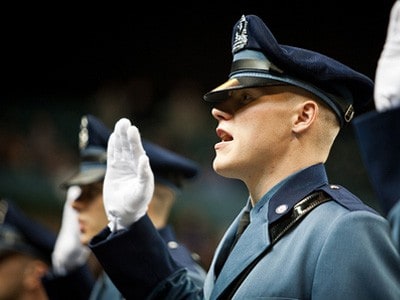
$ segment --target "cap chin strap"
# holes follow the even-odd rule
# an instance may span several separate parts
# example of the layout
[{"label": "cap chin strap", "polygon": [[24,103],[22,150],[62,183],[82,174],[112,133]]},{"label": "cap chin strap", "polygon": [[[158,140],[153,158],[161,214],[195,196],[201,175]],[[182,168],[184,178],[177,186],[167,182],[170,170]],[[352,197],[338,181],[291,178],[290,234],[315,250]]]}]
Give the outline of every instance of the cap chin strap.
[{"label": "cap chin strap", "polygon": [[353,99],[351,94],[346,87],[338,85],[335,87],[335,91],[345,96],[340,97],[324,90],[309,83],[287,75],[279,68],[277,67],[268,60],[260,59],[240,59],[233,61],[229,78],[256,77],[279,81],[302,88],[312,93],[323,100],[334,111],[338,118],[341,126],[351,121],[354,115],[354,106],[351,104]]},{"label": "cap chin strap", "polygon": [[241,59],[239,60],[233,61],[231,67],[231,74],[241,70],[253,70],[268,71],[272,70],[273,71],[281,74],[285,72],[273,64],[268,60],[248,59]]},{"label": "cap chin strap", "polygon": [[355,111],[354,110],[353,105],[349,105],[344,115],[344,118],[347,123],[348,123],[353,119]]}]

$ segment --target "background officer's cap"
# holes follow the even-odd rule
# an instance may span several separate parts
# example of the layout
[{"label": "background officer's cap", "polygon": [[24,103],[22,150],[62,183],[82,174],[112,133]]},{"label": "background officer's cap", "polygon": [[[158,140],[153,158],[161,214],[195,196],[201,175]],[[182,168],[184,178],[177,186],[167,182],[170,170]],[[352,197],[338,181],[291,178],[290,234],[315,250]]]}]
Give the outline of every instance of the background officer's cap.
[{"label": "background officer's cap", "polygon": [[251,87],[261,87],[270,85],[287,84],[296,86],[305,89],[318,97],[323,101],[336,113],[341,125],[351,121],[354,114],[354,109],[357,113],[366,109],[367,104],[372,100],[373,92],[373,82],[366,76],[333,59],[319,53],[295,47],[279,44],[268,28],[260,18],[254,15],[243,16],[234,26],[232,37],[232,48],[233,60],[229,80],[203,96],[205,100],[211,102],[219,102],[228,98],[229,91]]},{"label": "background officer's cap", "polygon": [[83,116],[81,120],[79,135],[80,162],[79,167],[79,171],[73,176],[62,184],[61,187],[66,188],[73,185],[85,185],[97,182],[103,179],[106,171],[107,153],[107,147],[108,141],[111,131],[106,125],[93,115],[88,114]]},{"label": "background officer's cap", "polygon": [[0,257],[3,257],[9,254],[15,253],[19,253],[31,256],[42,260],[50,264],[51,262],[51,254],[53,250],[56,239],[56,234],[41,224],[35,221],[26,215],[14,204],[4,199],[0,199]]},{"label": "background officer's cap", "polygon": [[197,163],[176,153],[143,139],[143,146],[149,158],[151,167],[155,177],[155,181],[165,184],[175,189],[180,189],[184,180],[195,178],[199,172],[200,167]]},{"label": "background officer's cap", "polygon": [[[79,137],[80,155],[81,159],[80,166],[78,173],[61,185],[64,189],[72,185],[85,185],[103,180],[106,172],[107,154],[107,146],[111,130],[102,123],[99,119],[92,115],[87,115],[82,117],[81,121]],[[142,139],[143,146],[146,153],[149,158],[151,167],[155,177],[155,181],[168,185],[174,188],[180,188],[183,180],[193,178],[198,174],[199,170],[198,164],[189,159],[146,140]]]}]

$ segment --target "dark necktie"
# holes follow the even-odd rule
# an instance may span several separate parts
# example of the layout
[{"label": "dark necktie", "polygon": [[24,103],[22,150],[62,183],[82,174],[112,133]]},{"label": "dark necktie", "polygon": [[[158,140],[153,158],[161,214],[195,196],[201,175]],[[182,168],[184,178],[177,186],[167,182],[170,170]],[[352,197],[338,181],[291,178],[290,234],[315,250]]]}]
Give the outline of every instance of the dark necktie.
[{"label": "dark necktie", "polygon": [[242,234],[249,224],[250,222],[250,213],[249,211],[245,211],[242,216],[239,222],[235,238],[231,246],[231,250],[230,250],[231,252],[233,248],[239,239]]},{"label": "dark necktie", "polygon": [[235,237],[229,249],[227,246],[224,251],[222,249],[216,261],[215,267],[214,269],[215,275],[217,278],[229,254],[241,235],[244,231],[250,222],[250,218],[249,211],[245,211],[242,216],[239,222]]}]

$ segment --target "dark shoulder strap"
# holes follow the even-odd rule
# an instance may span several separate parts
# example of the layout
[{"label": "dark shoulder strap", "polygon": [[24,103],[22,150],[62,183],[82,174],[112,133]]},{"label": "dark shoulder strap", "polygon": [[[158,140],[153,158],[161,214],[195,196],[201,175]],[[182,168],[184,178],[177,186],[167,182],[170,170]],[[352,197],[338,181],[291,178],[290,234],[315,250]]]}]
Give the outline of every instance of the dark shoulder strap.
[{"label": "dark shoulder strap", "polygon": [[290,229],[291,229],[301,221],[309,212],[320,204],[332,199],[331,197],[322,191],[318,191],[311,194],[303,199],[295,205],[290,213],[276,221],[270,226],[269,230],[271,241],[270,245],[241,273],[221,295],[218,299],[231,299],[235,293],[238,288],[254,267],[270,250],[277,241]]},{"label": "dark shoulder strap", "polygon": [[318,191],[311,194],[303,199],[294,206],[291,213],[279,219],[270,226],[269,231],[272,245],[279,239],[290,229],[295,225],[301,221],[304,216],[318,205],[331,199],[332,198],[323,191]]}]

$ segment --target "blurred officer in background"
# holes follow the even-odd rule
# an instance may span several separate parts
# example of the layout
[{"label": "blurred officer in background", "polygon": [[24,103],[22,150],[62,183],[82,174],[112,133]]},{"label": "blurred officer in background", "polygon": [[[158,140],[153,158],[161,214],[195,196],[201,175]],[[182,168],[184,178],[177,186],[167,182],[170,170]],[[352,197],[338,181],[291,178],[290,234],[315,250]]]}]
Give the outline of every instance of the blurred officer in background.
[{"label": "blurred officer in background", "polygon": [[[107,157],[107,143],[111,131],[98,119],[92,115],[82,117],[79,141],[81,160],[79,172],[63,184],[64,188],[68,189],[61,228],[52,257],[53,267],[53,272],[46,284],[50,296],[56,293],[60,296],[60,291],[64,290],[63,294],[65,298],[77,299],[69,287],[75,284],[90,295],[90,299],[121,299],[121,295],[104,272],[100,272],[95,284],[91,284],[86,272],[86,264],[90,251],[87,245],[94,235],[98,234],[108,223],[107,216],[103,204],[103,182],[106,169]],[[198,166],[195,162],[154,144],[148,141],[143,141],[146,152],[150,159],[151,167],[155,175],[155,188],[149,207],[149,215],[154,225],[167,246],[176,263],[187,269],[191,277],[197,285],[202,286],[205,276],[205,272],[189,250],[177,241],[174,230],[168,222],[171,210],[186,180],[193,179],[199,172]],[[80,281],[85,278],[84,284]]]},{"label": "blurred officer in background", "polygon": [[49,229],[25,215],[15,204],[8,200],[0,199],[0,300],[37,300],[48,299],[44,286],[42,284],[42,278],[49,268],[51,263],[51,256],[56,238],[56,234]]},{"label": "blurred officer in background", "polygon": [[391,225],[392,231],[392,236],[399,250],[400,248],[400,1],[396,1],[393,6],[390,15],[386,39],[377,67],[375,78],[374,99],[376,110],[365,114],[355,119],[354,126],[362,157],[370,178],[371,183],[380,204]]},{"label": "blurred officer in background", "polygon": [[113,281],[127,299],[312,299],[324,300],[349,299],[355,300],[400,299],[400,256],[390,236],[390,227],[388,221],[344,187],[329,182],[325,165],[335,140],[341,129],[350,122],[355,114],[364,111],[372,99],[373,83],[368,77],[333,59],[317,52],[280,44],[263,21],[256,15],[243,15],[234,25],[232,33],[232,65],[228,80],[205,95],[203,99],[214,104],[211,113],[217,122],[216,133],[220,140],[214,145],[215,153],[213,168],[220,175],[241,180],[248,188],[248,195],[243,208],[224,235],[215,252],[203,289],[196,288],[183,270],[173,262],[146,215],[147,204],[152,194],[153,178],[146,154],[141,144],[140,131],[125,117],[117,122],[108,144],[108,161],[104,184],[104,204],[110,221],[107,227],[90,241],[89,246]]}]

